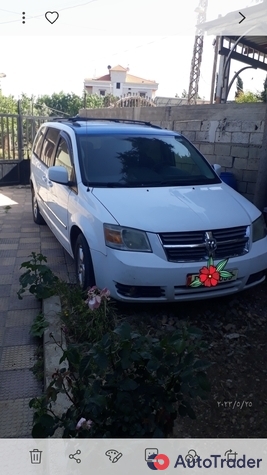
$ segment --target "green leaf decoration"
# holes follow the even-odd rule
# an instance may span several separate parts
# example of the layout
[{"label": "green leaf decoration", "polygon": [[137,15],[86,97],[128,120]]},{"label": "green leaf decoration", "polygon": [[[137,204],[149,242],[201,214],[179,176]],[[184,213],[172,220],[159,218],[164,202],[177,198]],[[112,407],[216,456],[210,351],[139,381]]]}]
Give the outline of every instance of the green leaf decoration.
[{"label": "green leaf decoration", "polygon": [[222,271],[224,269],[228,262],[228,259],[224,259],[226,260],[221,261],[217,264],[216,268],[218,272]]},{"label": "green leaf decoration", "polygon": [[222,271],[221,270],[220,275],[222,278],[226,278],[233,277],[234,275],[234,274],[228,271]]},{"label": "green leaf decoration", "polygon": [[201,281],[197,278],[198,279],[196,279],[189,285],[192,287],[198,287],[202,285]]},{"label": "green leaf decoration", "polygon": [[213,257],[209,257],[207,266],[209,269],[210,266],[214,266],[214,262]]}]

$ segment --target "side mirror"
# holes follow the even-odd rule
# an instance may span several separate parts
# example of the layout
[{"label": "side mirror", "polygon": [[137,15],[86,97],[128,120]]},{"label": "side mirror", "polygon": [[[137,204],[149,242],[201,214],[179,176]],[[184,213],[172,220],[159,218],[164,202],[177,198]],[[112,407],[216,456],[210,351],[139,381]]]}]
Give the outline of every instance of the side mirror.
[{"label": "side mirror", "polygon": [[212,165],[212,166],[214,170],[217,174],[218,175],[220,176],[221,170],[221,166],[219,164],[216,164]]},{"label": "side mirror", "polygon": [[48,169],[48,179],[53,182],[64,185],[68,185],[69,183],[68,173],[65,167],[61,166],[53,166]]}]

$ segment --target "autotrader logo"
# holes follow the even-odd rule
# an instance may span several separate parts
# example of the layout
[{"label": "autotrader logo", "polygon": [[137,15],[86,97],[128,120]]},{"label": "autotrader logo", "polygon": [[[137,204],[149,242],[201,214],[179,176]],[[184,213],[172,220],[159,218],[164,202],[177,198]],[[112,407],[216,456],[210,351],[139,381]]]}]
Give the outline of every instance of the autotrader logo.
[{"label": "autotrader logo", "polygon": [[164,454],[159,453],[158,449],[154,448],[152,449],[146,449],[145,452],[145,459],[147,463],[147,466],[152,470],[164,470],[168,468],[170,464],[170,461],[168,456]]}]

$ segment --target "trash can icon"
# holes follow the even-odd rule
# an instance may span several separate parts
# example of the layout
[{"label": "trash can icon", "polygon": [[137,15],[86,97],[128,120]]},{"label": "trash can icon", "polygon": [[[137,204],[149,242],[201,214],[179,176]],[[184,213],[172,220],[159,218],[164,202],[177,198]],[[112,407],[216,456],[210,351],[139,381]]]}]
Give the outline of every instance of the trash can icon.
[{"label": "trash can icon", "polygon": [[41,459],[42,451],[38,450],[39,449],[35,449],[31,451],[30,450],[31,464],[39,464],[41,463]]}]

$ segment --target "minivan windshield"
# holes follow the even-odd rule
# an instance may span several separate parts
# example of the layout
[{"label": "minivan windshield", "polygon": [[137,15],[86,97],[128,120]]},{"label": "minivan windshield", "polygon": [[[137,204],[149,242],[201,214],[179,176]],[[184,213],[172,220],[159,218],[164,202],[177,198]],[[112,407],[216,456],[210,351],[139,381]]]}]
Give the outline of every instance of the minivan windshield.
[{"label": "minivan windshield", "polygon": [[148,186],[152,187],[190,185],[204,185],[220,183],[220,179],[202,156],[186,138],[176,135],[119,135],[115,134],[95,135],[88,134],[84,135],[77,134],[77,140],[82,179],[83,183],[88,186],[101,187],[139,187]]}]

